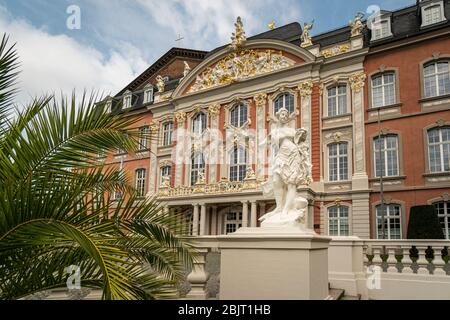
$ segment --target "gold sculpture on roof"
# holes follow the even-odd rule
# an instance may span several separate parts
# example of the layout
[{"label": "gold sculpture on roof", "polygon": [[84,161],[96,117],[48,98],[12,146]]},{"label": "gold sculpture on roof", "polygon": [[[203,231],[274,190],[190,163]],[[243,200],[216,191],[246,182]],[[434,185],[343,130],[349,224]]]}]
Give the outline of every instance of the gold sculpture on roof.
[{"label": "gold sculpture on roof", "polygon": [[232,40],[231,47],[234,50],[240,50],[246,41],[246,37],[242,21],[240,17],[238,17],[236,22],[235,25],[235,31],[232,35],[231,40]]},{"label": "gold sculpture on roof", "polygon": [[311,35],[310,37],[310,32],[312,29],[314,25],[314,20],[310,23],[304,23],[304,26],[303,31],[301,37],[301,47],[304,48],[308,47],[313,45]]},{"label": "gold sculpture on roof", "polygon": [[356,36],[361,35],[364,30],[365,26],[365,25],[362,21],[362,20],[365,15],[366,14],[362,12],[358,12],[355,17],[354,21],[350,21],[349,23],[351,28],[351,35],[352,37]]},{"label": "gold sculpture on roof", "polygon": [[271,30],[275,29],[275,22],[273,19],[268,25],[269,30]]},{"label": "gold sculpture on roof", "polygon": [[272,50],[259,51],[253,50],[245,50],[232,53],[218,62],[215,66],[209,67],[202,73],[198,75],[194,85],[190,88],[189,93],[195,92],[226,84],[244,80],[259,75],[287,68],[294,65],[294,61],[284,56],[281,51],[277,53]]}]

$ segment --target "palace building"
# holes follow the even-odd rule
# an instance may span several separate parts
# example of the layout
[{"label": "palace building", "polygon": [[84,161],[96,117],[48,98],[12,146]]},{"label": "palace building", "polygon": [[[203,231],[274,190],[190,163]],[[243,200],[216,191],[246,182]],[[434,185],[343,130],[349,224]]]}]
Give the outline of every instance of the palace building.
[{"label": "palace building", "polygon": [[[105,159],[107,164],[121,167],[129,174],[142,198],[156,196],[171,210],[184,213],[194,236],[230,234],[240,227],[258,227],[260,217],[274,208],[274,197],[264,192],[271,175],[270,164],[277,151],[270,136],[274,115],[284,106],[291,114],[291,126],[307,130],[312,167],[312,183],[298,190],[309,201],[308,224],[320,234],[335,236],[355,235],[364,238],[402,239],[406,237],[410,207],[429,203],[436,206],[444,233],[450,238],[450,0],[423,0],[412,6],[391,12],[381,11],[366,19],[359,13],[349,26],[315,36],[309,36],[314,24],[293,23],[250,37],[245,36],[245,21],[237,20],[230,44],[208,52],[187,49],[173,48],[115,96],[107,98],[103,105],[113,112],[127,111],[125,116],[141,116],[139,127],[142,137],[137,154],[127,154],[119,150]],[[146,133],[151,133],[156,139],[146,139]],[[110,196],[116,199],[123,195],[117,193]]]}]

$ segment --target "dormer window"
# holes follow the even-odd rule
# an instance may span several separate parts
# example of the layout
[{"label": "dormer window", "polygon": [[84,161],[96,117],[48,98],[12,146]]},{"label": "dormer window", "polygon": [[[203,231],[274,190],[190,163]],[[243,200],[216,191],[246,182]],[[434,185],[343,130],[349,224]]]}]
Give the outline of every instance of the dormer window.
[{"label": "dormer window", "polygon": [[105,112],[107,113],[111,113],[112,109],[112,101],[110,98],[107,102],[106,100],[105,108]]},{"label": "dormer window", "polygon": [[391,18],[389,17],[384,17],[386,18],[381,18],[381,20],[376,20],[371,23],[372,36],[371,41],[381,40],[382,39],[387,38],[393,35],[391,29]]},{"label": "dormer window", "polygon": [[132,99],[132,95],[130,91],[127,91],[124,96],[123,99],[123,109],[127,109],[131,108]]},{"label": "dormer window", "polygon": [[422,23],[421,27],[423,27],[446,21],[444,10],[443,1],[434,1],[427,5],[423,5],[421,9],[422,17]]},{"label": "dormer window", "polygon": [[153,102],[154,92],[153,87],[150,86],[144,90],[144,103],[149,103]]}]

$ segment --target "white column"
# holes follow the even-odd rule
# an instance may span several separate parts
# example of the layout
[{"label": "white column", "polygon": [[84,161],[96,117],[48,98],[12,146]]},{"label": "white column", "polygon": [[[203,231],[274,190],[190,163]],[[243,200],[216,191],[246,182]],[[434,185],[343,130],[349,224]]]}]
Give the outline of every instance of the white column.
[{"label": "white column", "polygon": [[248,201],[242,201],[243,206],[242,215],[242,227],[248,227]]},{"label": "white column", "polygon": [[260,218],[266,214],[266,204],[265,202],[261,202],[259,205],[260,209],[259,207],[260,212],[259,217]]},{"label": "white column", "polygon": [[193,217],[193,236],[198,236],[199,234],[198,226],[199,224],[199,206],[198,204],[194,204]]},{"label": "white column", "polygon": [[205,204],[201,204],[200,221],[200,236],[205,236],[206,234],[206,206]]},{"label": "white column", "polygon": [[251,204],[251,222],[250,226],[253,228],[256,228],[257,226],[257,205],[256,201],[252,201]]},{"label": "white column", "polygon": [[217,217],[218,221],[217,231],[217,235],[222,235],[223,231],[223,215],[219,215],[218,213]]},{"label": "white column", "polygon": [[210,234],[213,235],[217,235],[217,207],[215,206],[213,206],[211,211],[211,230]]},{"label": "white column", "polygon": [[353,135],[354,165],[353,186],[353,190],[368,190],[368,179],[366,171],[365,150],[364,102],[364,93],[363,89],[365,85],[366,75],[362,72],[351,75],[349,80],[351,84],[352,92],[353,131]]}]

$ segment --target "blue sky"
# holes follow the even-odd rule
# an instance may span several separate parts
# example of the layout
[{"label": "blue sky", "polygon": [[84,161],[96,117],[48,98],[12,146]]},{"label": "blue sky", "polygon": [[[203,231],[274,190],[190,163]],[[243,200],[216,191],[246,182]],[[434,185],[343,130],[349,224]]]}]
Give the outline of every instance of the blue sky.
[{"label": "blue sky", "polygon": [[[415,0],[324,0],[320,1],[302,0],[115,0],[0,0],[0,30],[8,33],[17,44],[22,63],[21,87],[22,92],[19,98],[21,102],[26,101],[32,96],[54,91],[70,92],[72,89],[83,90],[99,89],[107,94],[116,92],[172,47],[179,46],[205,50],[211,50],[218,46],[228,43],[236,17],[241,16],[248,36],[267,31],[267,23],[274,19],[277,26],[297,21],[301,23],[315,19],[315,25],[312,33],[317,34],[346,25],[358,10],[365,12],[372,6],[377,6],[385,10],[398,9],[415,3]],[[66,11],[70,5],[77,5],[81,11],[81,28],[77,30],[69,30],[65,24],[69,16]],[[185,39],[180,43],[175,41],[179,34]]]}]

